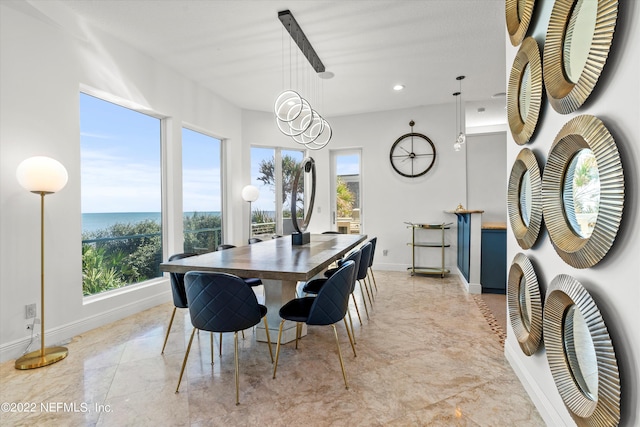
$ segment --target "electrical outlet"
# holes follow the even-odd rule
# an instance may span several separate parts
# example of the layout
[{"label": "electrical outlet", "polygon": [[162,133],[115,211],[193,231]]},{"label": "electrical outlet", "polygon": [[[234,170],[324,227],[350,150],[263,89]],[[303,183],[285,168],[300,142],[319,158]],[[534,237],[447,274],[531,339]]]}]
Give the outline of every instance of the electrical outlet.
[{"label": "electrical outlet", "polygon": [[387,256],[388,255],[388,251],[389,250],[385,249],[383,251],[383,256]]},{"label": "electrical outlet", "polygon": [[39,325],[41,322],[42,321],[38,318],[34,318],[36,319],[33,319],[29,322],[26,325],[26,329],[30,331],[31,330],[36,329],[36,325]]},{"label": "electrical outlet", "polygon": [[29,304],[25,306],[25,319],[31,319],[35,317],[36,317],[36,303],[32,303],[34,304]]}]

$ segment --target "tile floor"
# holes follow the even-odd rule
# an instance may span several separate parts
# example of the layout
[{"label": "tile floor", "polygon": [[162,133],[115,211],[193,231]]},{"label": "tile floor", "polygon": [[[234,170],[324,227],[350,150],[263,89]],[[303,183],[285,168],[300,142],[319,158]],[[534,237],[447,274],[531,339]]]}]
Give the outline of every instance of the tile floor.
[{"label": "tile floor", "polygon": [[472,297],[465,292],[457,278],[411,277],[404,273],[378,271],[376,275],[379,290],[368,320],[360,327],[354,312],[357,357],[353,357],[343,325],[338,327],[350,388],[346,390],[341,376],[332,329],[328,327],[311,327],[296,351],[292,344],[285,345],[281,352],[277,378],[272,380],[272,369],[266,344],[256,342],[250,330],[240,345],[240,406],[235,406],[233,348],[233,334],[224,334],[222,359],[218,355],[218,344],[216,339],[215,365],[210,364],[209,334],[203,332],[195,339],[179,395],[174,393],[191,327],[186,309],[178,312],[164,356],[160,352],[172,305],[165,304],[75,337],[67,345],[70,354],[65,360],[44,368],[28,371],[14,370],[12,361],[0,364],[0,402],[9,402],[24,412],[0,412],[0,425],[111,426],[506,426],[540,426],[544,423],[505,359],[498,338],[488,325]]}]

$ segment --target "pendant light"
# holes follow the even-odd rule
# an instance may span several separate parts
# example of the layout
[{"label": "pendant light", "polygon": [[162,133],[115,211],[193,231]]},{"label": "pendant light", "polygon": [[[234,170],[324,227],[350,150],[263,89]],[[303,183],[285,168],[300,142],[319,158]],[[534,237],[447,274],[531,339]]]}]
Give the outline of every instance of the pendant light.
[{"label": "pendant light", "polygon": [[[455,102],[456,111],[455,112],[455,134],[458,134],[460,128],[459,125],[460,114],[459,113],[459,104],[458,102],[460,98],[460,92],[454,92],[452,95],[456,97]],[[462,146],[463,145],[459,142],[457,136],[456,139],[454,143],[454,150],[456,151],[460,151]]]},{"label": "pendant light", "polygon": [[466,141],[466,136],[464,130],[464,107],[462,97],[461,83],[465,76],[459,76],[455,78],[459,83],[459,91],[454,93],[453,95],[456,96],[456,128],[457,136],[455,141],[454,146],[455,151],[460,151],[463,145]]},{"label": "pendant light", "polygon": [[[318,150],[327,145],[332,136],[332,130],[327,120],[322,117],[316,110],[312,108],[311,104],[297,92],[291,89],[285,89],[277,98],[274,105],[277,126],[283,134],[290,137],[296,142],[311,150]],[[292,76],[291,41],[294,41],[313,69],[318,74],[319,78],[331,78],[334,73],[326,72],[323,64],[290,11],[286,10],[278,13],[278,17],[291,37],[289,41],[289,75],[290,81]],[[284,45],[283,47],[283,87],[284,85]]]}]

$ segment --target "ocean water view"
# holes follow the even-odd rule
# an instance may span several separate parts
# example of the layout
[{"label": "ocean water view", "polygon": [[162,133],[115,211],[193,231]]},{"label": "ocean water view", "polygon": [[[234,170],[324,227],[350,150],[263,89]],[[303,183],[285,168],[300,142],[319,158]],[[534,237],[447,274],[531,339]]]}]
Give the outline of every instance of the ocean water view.
[{"label": "ocean water view", "polygon": [[[161,212],[113,212],[109,213],[82,213],[82,232],[91,232],[108,228],[116,223],[133,224],[147,220],[151,220],[160,223],[161,219]],[[198,212],[198,214],[205,215],[220,215],[220,212]],[[192,216],[195,212],[185,212],[184,216]]]}]

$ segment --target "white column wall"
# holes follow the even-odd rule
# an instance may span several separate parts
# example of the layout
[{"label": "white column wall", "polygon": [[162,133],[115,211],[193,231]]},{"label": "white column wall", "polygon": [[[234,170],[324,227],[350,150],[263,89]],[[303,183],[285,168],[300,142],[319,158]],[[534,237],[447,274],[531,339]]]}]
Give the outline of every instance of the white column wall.
[{"label": "white column wall", "polygon": [[[638,76],[640,52],[640,2],[619,2],[619,14],[610,55],[594,91],[584,105],[574,113],[562,115],[551,109],[545,95],[544,104],[533,139],[527,146],[534,151],[543,166],[555,137],[563,125],[573,117],[584,114],[594,115],[602,120],[613,136],[620,152],[625,178],[625,202],[622,223],[612,249],[602,261],[592,268],[576,269],[563,262],[555,252],[544,226],[537,244],[531,250],[522,250],[518,245],[509,226],[507,233],[508,267],[517,253],[522,252],[531,259],[542,288],[543,295],[553,278],[559,274],[568,274],[577,279],[590,293],[602,314],[613,342],[620,371],[622,387],[622,426],[636,426],[640,424],[640,398],[638,390],[640,383],[640,329],[638,325],[638,311],[640,307],[640,270],[638,260],[640,249],[640,216],[638,210],[640,151],[638,140],[640,133],[640,88]],[[506,356],[548,425],[575,425],[558,393],[549,368],[544,347],[529,358],[522,353],[510,325],[504,351]],[[529,32],[536,38],[542,52],[549,18],[553,2],[536,2],[536,13]],[[509,131],[507,137],[507,180],[514,161],[522,147],[515,144]],[[506,73],[507,79],[518,48],[512,46],[506,36],[507,68]]]}]

